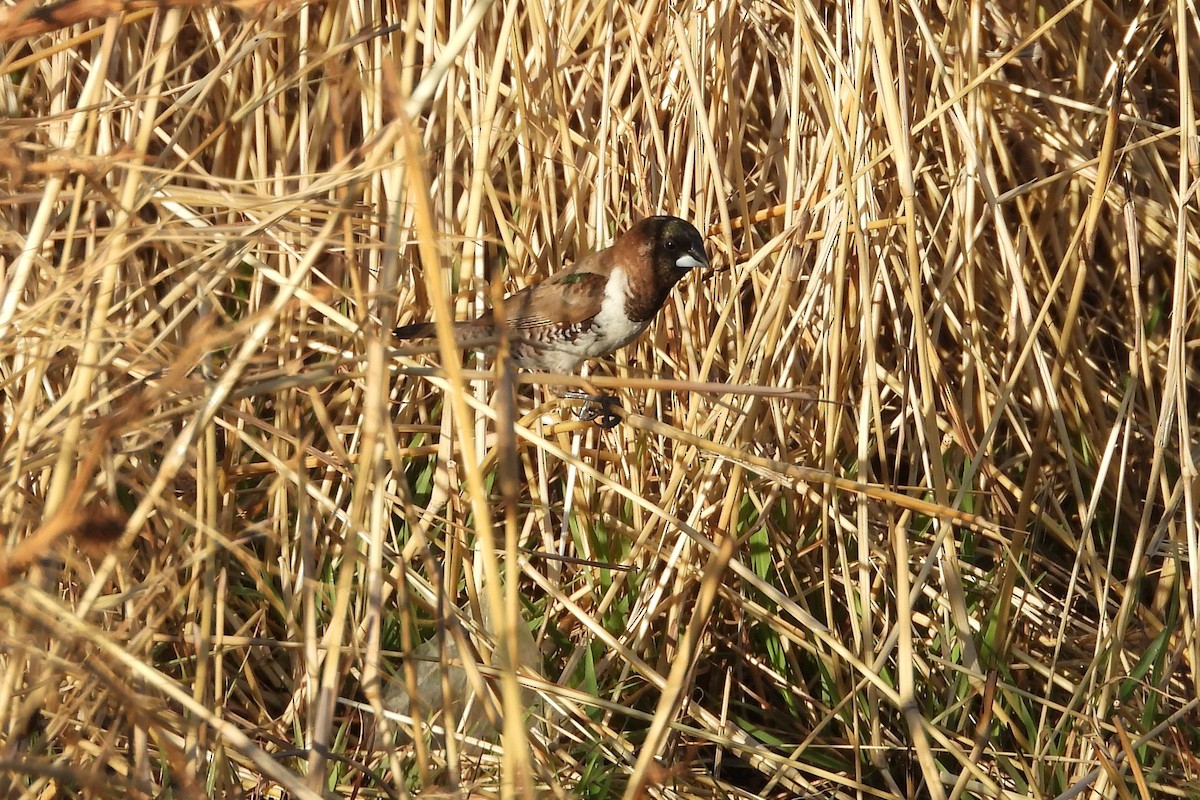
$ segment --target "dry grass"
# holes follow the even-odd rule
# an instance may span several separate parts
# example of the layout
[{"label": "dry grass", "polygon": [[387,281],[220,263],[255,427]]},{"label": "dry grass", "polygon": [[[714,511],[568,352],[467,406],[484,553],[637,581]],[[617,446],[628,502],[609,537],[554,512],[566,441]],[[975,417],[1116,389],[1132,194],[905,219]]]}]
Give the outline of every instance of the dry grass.
[{"label": "dry grass", "polygon": [[[304,6],[188,4],[99,17],[108,4],[69,3],[61,18],[10,5],[0,57],[0,526],[0,795],[7,797],[741,797],[1160,798],[1200,794],[1197,615],[1200,599],[1197,167],[1192,5],[1024,4],[625,4],[358,4]],[[492,285],[509,291],[608,241],[632,219],[665,211],[707,228],[716,272],[686,280],[643,340],[595,366],[597,382],[616,389],[629,413],[612,432],[572,422],[569,408],[449,346],[398,349],[387,333],[398,320],[479,313]]]}]

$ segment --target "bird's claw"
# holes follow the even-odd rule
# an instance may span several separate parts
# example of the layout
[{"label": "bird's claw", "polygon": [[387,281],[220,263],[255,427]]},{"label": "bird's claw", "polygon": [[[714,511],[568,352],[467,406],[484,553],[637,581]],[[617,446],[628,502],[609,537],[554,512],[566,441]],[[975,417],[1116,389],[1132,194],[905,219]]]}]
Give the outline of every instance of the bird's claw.
[{"label": "bird's claw", "polygon": [[585,392],[572,391],[564,394],[564,399],[575,399],[584,401],[577,415],[580,420],[586,422],[594,422],[603,429],[611,429],[621,422],[619,399],[615,396],[590,394]]}]

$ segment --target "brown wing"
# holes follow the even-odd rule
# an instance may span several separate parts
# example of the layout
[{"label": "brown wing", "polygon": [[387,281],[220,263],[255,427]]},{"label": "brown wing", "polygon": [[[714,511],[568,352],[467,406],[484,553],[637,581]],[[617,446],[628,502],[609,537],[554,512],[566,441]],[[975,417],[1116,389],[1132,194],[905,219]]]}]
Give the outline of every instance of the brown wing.
[{"label": "brown wing", "polygon": [[545,327],[574,328],[592,318],[599,312],[608,281],[609,271],[601,268],[596,257],[600,253],[595,253],[556,273],[540,283],[529,287],[505,299],[505,312],[509,329],[528,331]]},{"label": "brown wing", "polygon": [[[529,337],[572,331],[577,334],[599,311],[604,297],[610,270],[605,268],[602,256],[606,251],[587,255],[579,261],[555,273],[540,283],[528,287],[505,298],[504,307],[509,329],[524,331]],[[460,333],[477,332],[488,337],[495,334],[491,329],[495,314],[489,310],[476,319],[456,322],[455,327]],[[407,339],[433,337],[436,330],[431,322],[423,322],[400,327],[394,331],[397,338]]]}]

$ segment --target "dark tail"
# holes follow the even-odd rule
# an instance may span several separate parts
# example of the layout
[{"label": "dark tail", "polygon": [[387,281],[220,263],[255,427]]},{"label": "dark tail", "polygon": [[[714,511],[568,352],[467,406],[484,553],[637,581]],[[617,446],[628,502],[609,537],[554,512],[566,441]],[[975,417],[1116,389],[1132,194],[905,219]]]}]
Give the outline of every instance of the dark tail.
[{"label": "dark tail", "polygon": [[[457,338],[464,338],[468,341],[483,338],[490,338],[493,334],[491,313],[487,312],[480,317],[472,320],[453,322],[453,328]],[[393,334],[396,338],[405,340],[437,337],[434,322],[420,322],[394,328]]]},{"label": "dark tail", "polygon": [[396,338],[401,339],[412,339],[431,338],[436,335],[434,323],[429,322],[423,322],[398,327],[394,329],[393,333]]}]

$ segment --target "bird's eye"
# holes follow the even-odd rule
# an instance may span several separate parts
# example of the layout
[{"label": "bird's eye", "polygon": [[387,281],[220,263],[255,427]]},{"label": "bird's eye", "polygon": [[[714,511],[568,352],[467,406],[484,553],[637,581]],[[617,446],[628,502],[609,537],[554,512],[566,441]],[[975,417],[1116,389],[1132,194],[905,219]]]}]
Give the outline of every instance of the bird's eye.
[{"label": "bird's eye", "polygon": [[673,251],[676,247],[676,243],[674,239],[668,238],[665,242],[665,246],[668,251]]}]

